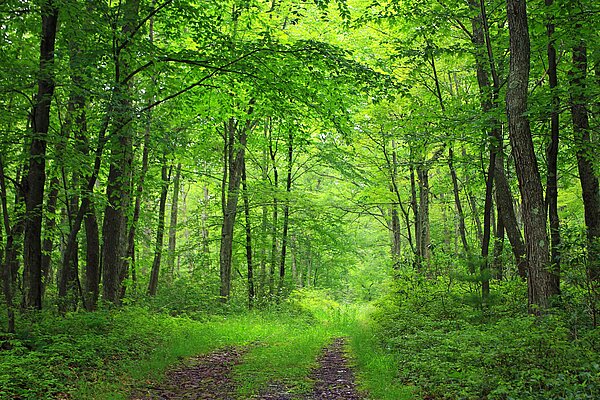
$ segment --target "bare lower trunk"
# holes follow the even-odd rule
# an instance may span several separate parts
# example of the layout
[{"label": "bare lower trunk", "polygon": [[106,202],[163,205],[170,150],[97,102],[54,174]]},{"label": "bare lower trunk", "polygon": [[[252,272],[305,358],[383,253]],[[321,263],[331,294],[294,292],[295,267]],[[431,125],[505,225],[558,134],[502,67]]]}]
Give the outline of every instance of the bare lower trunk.
[{"label": "bare lower trunk", "polygon": [[549,306],[550,297],[555,294],[549,269],[549,247],[547,233],[547,218],[540,176],[532,139],[529,120],[527,114],[527,106],[530,60],[530,44],[525,0],[507,0],[507,10],[510,38],[510,68],[508,86],[506,97],[506,108],[508,119],[510,137],[522,201],[525,232],[525,240],[529,265],[528,295],[530,312],[536,313]]},{"label": "bare lower trunk", "polygon": [[584,207],[584,212],[588,243],[588,266],[587,271],[589,279],[596,287],[600,279],[600,199],[599,182],[594,170],[593,160],[596,155],[592,153],[589,119],[587,108],[589,101],[585,93],[586,86],[587,60],[587,50],[583,42],[573,49],[573,62],[574,70],[571,74],[571,110],[575,143],[577,150],[576,154]]},{"label": "bare lower trunk", "polygon": [[103,296],[105,300],[115,304],[120,302],[122,291],[122,282],[126,273],[124,260],[127,253],[128,242],[127,219],[127,211],[130,201],[129,184],[130,180],[132,147],[131,139],[128,134],[119,134],[119,149],[116,154],[112,154],[112,161],[108,178],[107,196],[108,202],[105,209],[102,233],[103,242],[102,249],[102,262]]},{"label": "bare lower trunk", "polygon": [[168,249],[167,268],[171,279],[173,278],[175,266],[176,245],[178,218],[178,208],[181,173],[181,162],[177,166],[173,184],[173,193],[171,207],[168,238]]},{"label": "bare lower trunk", "polygon": [[159,210],[157,231],[156,236],[154,256],[148,288],[147,292],[149,296],[155,296],[157,292],[160,268],[162,256],[165,225],[166,201],[168,190],[170,170],[169,173],[165,155],[163,157],[163,164],[161,170],[162,188],[159,203]]},{"label": "bare lower trunk", "polygon": [[[551,122],[550,142],[547,149],[547,171],[546,201],[548,209],[551,249],[551,265],[553,290],[558,293],[560,292],[560,241],[560,227],[558,211],[558,197],[557,172],[559,144],[559,113],[560,103],[559,96],[556,89],[558,84],[557,77],[557,58],[555,46],[554,32],[555,28],[551,19],[547,24],[547,34],[549,41],[547,48],[549,84],[551,93],[551,105],[550,124]],[[551,7],[554,0],[546,0],[546,6]]]},{"label": "bare lower trunk", "polygon": [[221,230],[220,259],[220,291],[221,301],[226,302],[229,300],[231,289],[231,282],[233,238],[239,192],[244,162],[246,142],[248,133],[255,124],[249,118],[253,111],[254,100],[251,99],[247,112],[248,118],[243,126],[239,126],[239,121],[230,118],[225,125],[223,137],[225,141],[224,171],[222,193],[222,202],[223,220]]},{"label": "bare lower trunk", "polygon": [[33,137],[31,141],[29,166],[25,189],[26,211],[24,234],[23,304],[25,308],[42,309],[42,206],[44,197],[46,142],[50,121],[50,108],[55,86],[53,73],[54,53],[58,16],[58,9],[53,0],[49,0],[42,6],[40,54],[40,63],[38,83],[38,89],[32,113],[32,131]]},{"label": "bare lower trunk", "polygon": [[255,289],[252,247],[252,232],[250,218],[250,208],[246,174],[246,166],[244,161],[242,168],[242,185],[245,222],[246,244],[247,277],[248,289],[248,305],[249,309],[253,308],[255,300]]},{"label": "bare lower trunk", "polygon": [[419,251],[421,260],[428,266],[430,259],[430,236],[429,213],[429,178],[428,171],[425,166],[422,166],[417,169],[419,189],[419,199],[420,235],[420,247]]},{"label": "bare lower trunk", "polygon": [[141,209],[142,195],[143,197],[145,178],[148,170],[149,156],[151,121],[151,115],[149,113],[144,136],[144,140],[142,154],[142,161],[141,170],[137,180],[134,207],[132,219],[128,232],[127,247],[127,256],[125,260],[126,264],[124,267],[127,270],[131,270],[133,289],[135,292],[137,283],[135,253],[135,238]]},{"label": "bare lower trunk", "polygon": [[47,215],[45,219],[44,236],[42,244],[42,260],[41,269],[43,282],[42,283],[42,297],[47,286],[50,282],[50,278],[52,274],[51,268],[52,252],[54,246],[53,233],[56,227],[56,222],[54,215],[56,212],[56,208],[59,190],[59,183],[58,178],[53,178],[50,184],[50,191],[46,206]]},{"label": "bare lower trunk", "polygon": [[416,268],[420,268],[422,266],[421,251],[421,219],[419,210],[416,190],[415,175],[414,169],[411,165],[410,170],[411,198],[411,207],[413,211],[414,219],[414,229],[415,245],[414,264]]},{"label": "bare lower trunk", "polygon": [[[4,168],[4,161],[2,155],[0,155],[0,199],[3,217],[2,221],[6,237],[6,244],[4,248],[4,254],[0,254],[0,260],[2,268],[3,291],[6,303],[7,311],[7,333],[15,333],[15,319],[14,310],[13,270],[17,270],[14,266],[17,260],[17,248],[15,238],[15,231],[20,229],[11,227],[8,209],[6,183]],[[22,222],[17,222],[17,225],[22,225]]]},{"label": "bare lower trunk", "polygon": [[293,135],[290,133],[288,140],[287,169],[286,184],[286,197],[283,209],[284,213],[283,217],[282,238],[281,253],[279,275],[278,294],[281,296],[284,284],[286,256],[288,239],[290,206],[289,205],[289,195],[291,191],[293,158]]},{"label": "bare lower trunk", "polygon": [[94,311],[96,307],[99,295],[100,268],[100,251],[99,228],[95,212],[94,204],[90,202],[87,213],[84,220],[86,237],[86,258],[85,281],[85,295],[87,298],[85,302],[88,311]]},{"label": "bare lower trunk", "polygon": [[[121,80],[130,70],[128,58],[123,54],[129,42],[118,41],[113,55],[116,70],[114,96],[117,105],[113,123],[113,136],[115,141],[111,150],[111,161],[106,191],[107,203],[105,210],[102,232],[103,243],[102,253],[103,299],[111,303],[116,304],[120,302],[123,292],[122,284],[127,272],[125,260],[127,255],[128,245],[128,212],[131,201],[131,175],[133,155],[133,133],[130,124],[130,115],[133,111],[131,96],[132,88],[132,80],[125,85]],[[134,30],[137,23],[139,11],[139,0],[126,0],[122,5],[123,25],[120,34],[128,40]]]},{"label": "bare lower trunk", "polygon": [[453,160],[454,156],[452,147],[450,147],[448,157],[448,166],[450,171],[453,188],[454,198],[458,221],[458,228],[463,248],[466,255],[470,255],[470,249],[467,240],[466,235],[464,214],[460,197],[457,175],[453,164]]}]

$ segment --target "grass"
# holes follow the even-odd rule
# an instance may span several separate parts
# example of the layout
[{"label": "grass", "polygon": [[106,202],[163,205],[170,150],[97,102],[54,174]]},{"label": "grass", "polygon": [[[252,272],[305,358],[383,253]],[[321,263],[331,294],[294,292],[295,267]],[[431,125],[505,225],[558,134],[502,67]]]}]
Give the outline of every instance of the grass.
[{"label": "grass", "polygon": [[370,318],[371,308],[367,306],[358,310],[356,321],[349,329],[350,343],[351,350],[357,370],[357,378],[359,387],[369,393],[371,399],[384,400],[408,400],[416,398],[413,387],[402,384],[398,378],[398,362],[393,353],[387,351],[381,347],[373,332],[372,322]]},{"label": "grass", "polygon": [[77,400],[126,399],[131,390],[149,385],[158,385],[167,370],[187,357],[208,352],[228,345],[247,346],[248,350],[243,357],[243,363],[235,367],[233,379],[237,382],[239,399],[246,399],[273,382],[284,385],[296,394],[310,392],[313,383],[310,379],[310,372],[321,349],[335,337],[350,336],[352,356],[356,363],[360,385],[371,393],[371,399],[409,399],[410,390],[397,384],[396,364],[390,355],[381,350],[369,330],[366,314],[357,312],[357,307],[340,305],[322,293],[308,292],[292,296],[292,300],[278,310],[264,310],[231,315],[212,316],[200,321],[152,312],[144,308],[130,306],[111,311],[103,310],[92,313],[72,313],[64,318],[48,313],[38,315],[28,321],[19,321],[20,331],[8,340],[12,349],[0,351],[0,398],[51,399],[68,395]]},{"label": "grass", "polygon": [[316,365],[315,360],[320,351],[331,339],[335,335],[333,331],[319,324],[317,325],[294,324],[289,322],[284,324],[270,324],[271,331],[269,336],[262,337],[260,342],[249,351],[244,358],[244,362],[236,367],[234,371],[234,376],[238,384],[238,392],[242,399],[257,393],[271,382],[282,384],[289,388],[291,393],[306,393],[312,388],[312,383],[308,377],[312,368]]}]

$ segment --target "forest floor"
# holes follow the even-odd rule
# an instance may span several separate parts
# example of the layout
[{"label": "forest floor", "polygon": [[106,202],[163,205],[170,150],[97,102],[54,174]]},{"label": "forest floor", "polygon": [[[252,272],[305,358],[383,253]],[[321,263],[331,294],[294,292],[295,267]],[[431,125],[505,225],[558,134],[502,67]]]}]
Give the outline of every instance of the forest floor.
[{"label": "forest floor", "polygon": [[[225,347],[207,354],[192,357],[187,359],[177,367],[167,372],[163,381],[157,386],[151,386],[138,391],[132,396],[131,400],[168,399],[200,399],[231,400],[238,399],[236,383],[232,377],[234,366],[244,363],[244,354],[248,351],[249,347]],[[297,393],[285,383],[271,381],[259,393],[250,397],[255,400],[323,400],[327,399],[348,400],[359,400],[364,398],[357,389],[354,379],[354,373],[350,365],[346,350],[346,339],[342,337],[334,338],[332,343],[322,349],[321,353],[317,359],[317,365],[310,374],[310,380],[315,383],[310,393]]]}]

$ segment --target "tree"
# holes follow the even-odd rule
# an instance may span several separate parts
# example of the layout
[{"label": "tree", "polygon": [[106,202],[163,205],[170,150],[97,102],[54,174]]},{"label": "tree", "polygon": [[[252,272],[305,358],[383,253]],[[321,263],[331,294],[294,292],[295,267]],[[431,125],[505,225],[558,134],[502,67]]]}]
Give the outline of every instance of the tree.
[{"label": "tree", "polygon": [[528,298],[530,306],[530,311],[536,313],[550,305],[550,297],[557,293],[552,285],[552,277],[549,271],[549,247],[547,233],[546,212],[539,170],[532,139],[529,119],[527,115],[527,104],[530,62],[530,44],[526,6],[525,0],[507,0],[507,12],[510,36],[510,68],[506,98],[506,108],[509,126],[509,132],[523,206],[523,213],[529,270],[528,281]]},{"label": "tree", "polygon": [[50,106],[55,87],[53,64],[59,10],[54,1],[50,0],[42,5],[41,12],[41,21],[42,29],[40,46],[38,90],[32,112],[32,130],[31,145],[29,155],[29,166],[27,174],[25,191],[26,213],[24,236],[24,270],[23,274],[24,288],[24,307],[41,309],[42,305],[42,210],[46,173],[45,169],[46,163],[45,159],[47,143],[47,136],[50,123]]},{"label": "tree", "polygon": [[238,120],[231,116],[224,125],[223,132],[224,147],[223,158],[222,201],[223,222],[221,228],[220,263],[220,294],[222,302],[227,302],[229,298],[231,289],[231,274],[234,226],[237,213],[237,205],[244,161],[244,156],[248,133],[253,129],[256,124],[251,118],[254,111],[255,99],[251,99],[248,104],[245,120]]}]

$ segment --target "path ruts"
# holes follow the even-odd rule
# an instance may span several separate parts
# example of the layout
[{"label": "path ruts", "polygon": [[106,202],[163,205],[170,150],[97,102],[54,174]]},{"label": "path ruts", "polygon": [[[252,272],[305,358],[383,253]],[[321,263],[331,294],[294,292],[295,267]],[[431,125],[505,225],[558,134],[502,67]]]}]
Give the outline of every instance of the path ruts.
[{"label": "path ruts", "polygon": [[232,400],[236,399],[234,383],[231,378],[231,372],[234,365],[239,364],[244,350],[236,347],[227,347],[211,353],[186,359],[185,364],[167,373],[161,387],[149,387],[134,394],[131,400],[148,400],[195,399]]},{"label": "path ruts", "polygon": [[315,386],[311,400],[332,400],[336,399],[343,400],[361,400],[363,397],[359,395],[354,381],[354,374],[348,363],[344,350],[345,342],[345,338],[336,338],[333,343],[324,349],[318,360],[319,366],[312,372],[312,377],[315,381]]},{"label": "path ruts", "polygon": [[318,365],[312,372],[310,376],[315,381],[313,392],[304,396],[294,395],[290,394],[284,385],[276,384],[272,384],[260,395],[254,398],[256,400],[362,400],[364,397],[359,394],[354,379],[354,374],[351,368],[348,364],[348,360],[344,350],[345,344],[345,338],[336,338],[331,344],[323,349],[317,360]]},{"label": "path ruts", "polygon": [[[236,387],[231,377],[233,367],[242,362],[242,356],[246,349],[233,347],[227,347],[211,353],[191,358],[179,367],[167,373],[161,387],[148,387],[137,391],[130,400],[163,400],[186,399],[237,400],[247,400],[236,397]],[[328,346],[323,349],[317,360],[318,365],[312,372],[310,376],[315,382],[313,392],[305,395],[291,394],[284,384],[270,383],[260,395],[253,397],[254,400],[360,400],[364,398],[358,393],[354,380],[354,373],[348,364],[348,360],[344,350],[345,338],[337,338]]]}]

